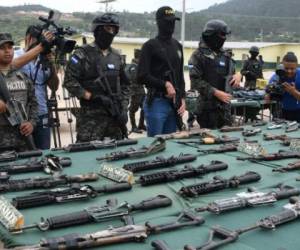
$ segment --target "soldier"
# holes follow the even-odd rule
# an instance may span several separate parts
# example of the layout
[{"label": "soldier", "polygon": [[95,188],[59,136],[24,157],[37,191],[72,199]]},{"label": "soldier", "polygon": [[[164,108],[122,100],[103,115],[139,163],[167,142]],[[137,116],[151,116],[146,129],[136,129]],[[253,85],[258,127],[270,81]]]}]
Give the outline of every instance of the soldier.
[{"label": "soldier", "polygon": [[238,87],[241,80],[241,76],[239,73],[235,74],[234,69],[229,65],[233,65],[232,59],[230,57],[222,48],[227,36],[230,32],[226,23],[221,20],[209,20],[206,24],[202,33],[198,49],[194,51],[189,61],[189,71],[191,82],[191,86],[199,92],[199,97],[197,101],[197,120],[201,127],[214,129],[231,124],[231,118],[230,101],[233,97],[228,93],[226,93],[226,87]]},{"label": "soldier", "polygon": [[147,126],[147,134],[151,137],[160,134],[165,134],[175,132],[177,126],[180,130],[182,127],[182,120],[181,118],[185,111],[185,83],[183,75],[183,52],[181,44],[172,37],[174,32],[176,20],[180,20],[180,18],[176,17],[173,9],[167,6],[163,6],[156,11],[156,20],[158,28],[158,37],[148,40],[142,47],[141,55],[138,67],[138,82],[145,85],[147,89],[147,96],[144,105],[144,109]]},{"label": "soldier", "polygon": [[[116,139],[120,139],[126,136],[126,131],[127,115],[127,111],[129,95],[129,82],[125,74],[121,56],[115,49],[111,48],[111,44],[115,36],[119,30],[119,19],[117,15],[112,13],[106,13],[101,16],[96,17],[92,23],[92,30],[94,34],[95,41],[93,43],[84,45],[76,50],[71,57],[66,70],[65,76],[64,85],[72,95],[76,96],[80,101],[81,106],[77,120],[77,142],[84,142],[94,140],[101,140],[105,137],[110,137]],[[118,98],[117,103],[112,103],[112,98],[108,94],[108,90],[105,81],[110,87],[114,96]],[[121,110],[117,120],[116,114],[113,114],[113,110],[116,106]]]},{"label": "soldier", "polygon": [[[134,53],[134,59],[132,59],[132,63],[127,66],[127,73],[131,83],[130,89],[131,91],[131,96],[129,110],[129,116],[132,127],[132,132],[137,133],[142,133],[142,130],[146,130],[144,123],[143,101],[145,97],[145,90],[143,85],[137,83],[137,68],[141,50],[135,48]],[[141,109],[138,127],[136,126],[135,115],[139,108]]]},{"label": "soldier", "polygon": [[18,127],[13,127],[9,122],[6,115],[8,110],[7,104],[4,98],[4,94],[0,92],[0,138],[1,136],[0,145],[0,151],[10,148],[19,151],[25,151],[31,149],[26,142],[26,138],[32,134],[37,121],[38,105],[35,96],[33,84],[21,71],[15,70],[12,64],[14,53],[13,47],[14,43],[10,34],[6,33],[0,33],[0,70],[2,75],[6,81],[5,82],[0,82],[0,84],[6,84],[1,86],[2,91],[7,89],[10,97],[23,105],[25,113],[28,119]]},{"label": "soldier", "polygon": [[259,48],[255,46],[252,46],[249,51],[250,55],[251,55],[250,58],[245,61],[242,68],[241,73],[241,74],[245,76],[246,80],[245,84],[245,88],[251,90],[255,90],[256,88],[256,80],[259,78],[263,78],[262,66],[261,62],[257,59],[257,57],[259,54]]}]

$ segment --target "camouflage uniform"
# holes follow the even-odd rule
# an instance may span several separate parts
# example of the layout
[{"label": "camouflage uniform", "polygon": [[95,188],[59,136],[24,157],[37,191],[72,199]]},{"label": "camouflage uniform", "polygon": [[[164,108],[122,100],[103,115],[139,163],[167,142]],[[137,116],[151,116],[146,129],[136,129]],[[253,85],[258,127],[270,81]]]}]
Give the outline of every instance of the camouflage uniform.
[{"label": "camouflage uniform", "polygon": [[140,107],[141,111],[140,116],[139,123],[138,127],[141,129],[144,125],[143,101],[145,97],[145,90],[143,85],[137,83],[137,60],[133,59],[131,64],[127,65],[127,69],[126,71],[131,84],[130,87],[130,93],[131,99],[130,97],[129,115],[132,127],[133,128],[137,128],[135,120],[135,114],[138,110]]},{"label": "camouflage uniform", "polygon": [[111,116],[107,110],[104,103],[95,99],[87,100],[83,99],[84,93],[86,90],[92,93],[92,96],[96,96],[97,94],[106,95],[98,86],[95,81],[99,76],[97,68],[99,65],[104,75],[107,77],[113,93],[117,93],[120,88],[120,93],[118,93],[122,107],[124,115],[127,111],[129,94],[129,83],[124,71],[124,66],[121,61],[121,56],[115,49],[109,48],[107,55],[103,55],[100,49],[96,43],[90,43],[92,44],[85,45],[75,50],[68,64],[65,75],[64,85],[72,95],[76,96],[80,101],[81,107],[78,114],[76,127],[77,129],[77,142],[82,142],[94,140],[101,140],[105,137],[109,137],[117,139],[121,139],[123,136],[120,128],[118,124]]},{"label": "camouflage uniform", "polygon": [[[6,76],[3,75],[6,81],[7,88],[9,91],[12,98],[16,100],[21,102],[24,106],[25,110],[27,114],[28,120],[34,127],[38,119],[38,105],[36,100],[33,83],[22,73],[13,69],[8,72]],[[11,148],[17,151],[25,151],[29,149],[24,138],[20,133],[18,127],[12,127],[6,118],[4,114],[0,114],[0,149]]]},{"label": "camouflage uniform", "polygon": [[259,78],[263,78],[262,66],[259,60],[250,58],[244,62],[243,67],[241,71],[241,74],[246,76],[245,88],[252,90],[254,90],[256,87],[256,80]]},{"label": "camouflage uniform", "polygon": [[198,49],[194,51],[189,61],[189,73],[191,81],[191,87],[199,92],[199,97],[197,101],[197,112],[196,110],[197,120],[201,127],[212,128],[212,129],[219,128],[225,125],[229,125],[232,123],[231,118],[231,112],[230,105],[227,105],[219,101],[213,94],[215,89],[225,91],[225,85],[229,72],[229,60],[232,60],[228,54],[223,50],[217,53],[210,49],[204,42],[200,42]]}]

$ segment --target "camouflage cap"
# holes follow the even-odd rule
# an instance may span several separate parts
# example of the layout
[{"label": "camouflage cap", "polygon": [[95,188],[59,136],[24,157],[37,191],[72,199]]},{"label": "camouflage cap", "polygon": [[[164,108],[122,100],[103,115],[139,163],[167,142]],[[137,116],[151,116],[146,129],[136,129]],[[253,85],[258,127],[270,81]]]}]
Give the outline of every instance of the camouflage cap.
[{"label": "camouflage cap", "polygon": [[10,33],[0,33],[0,46],[1,46],[6,43],[12,43],[10,44],[14,45],[14,42]]}]

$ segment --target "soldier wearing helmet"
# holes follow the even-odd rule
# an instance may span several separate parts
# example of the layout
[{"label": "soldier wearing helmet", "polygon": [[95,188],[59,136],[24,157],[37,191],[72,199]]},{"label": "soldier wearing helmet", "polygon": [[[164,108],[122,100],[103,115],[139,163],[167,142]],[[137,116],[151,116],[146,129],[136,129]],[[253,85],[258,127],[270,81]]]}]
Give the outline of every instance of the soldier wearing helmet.
[{"label": "soldier wearing helmet", "polygon": [[[77,117],[77,142],[84,142],[94,140],[101,140],[105,137],[120,139],[125,136],[120,125],[120,120],[123,125],[127,123],[127,110],[129,94],[129,82],[124,71],[125,66],[119,53],[111,47],[112,41],[119,31],[119,20],[117,15],[112,13],[106,13],[95,18],[92,23],[92,31],[94,35],[94,42],[84,45],[76,50],[71,57],[66,70],[64,85],[68,91],[79,99],[81,108]],[[108,82],[113,94],[118,97],[118,103],[113,103],[121,109],[121,119],[116,120],[111,111],[111,99],[108,95],[107,91],[103,86],[104,79]]]},{"label": "soldier wearing helmet", "polygon": [[262,64],[261,63],[257,58],[259,54],[259,48],[255,46],[252,46],[249,50],[250,56],[251,54],[250,58],[245,61],[242,68],[241,73],[241,74],[245,76],[246,79],[245,86],[246,89],[255,90],[256,86],[256,80],[259,78],[263,78],[262,68]]},{"label": "soldier wearing helmet", "polygon": [[196,112],[197,120],[201,127],[210,128],[214,129],[231,124],[231,118],[230,101],[232,97],[230,93],[228,93],[230,88],[239,86],[241,80],[241,76],[239,73],[235,73],[234,64],[230,54],[223,49],[224,44],[228,35],[231,33],[226,23],[221,20],[214,19],[207,22],[204,27],[200,40],[198,49],[194,51],[189,61],[189,73],[191,81],[191,88],[199,92],[199,96],[197,102],[197,110]]}]

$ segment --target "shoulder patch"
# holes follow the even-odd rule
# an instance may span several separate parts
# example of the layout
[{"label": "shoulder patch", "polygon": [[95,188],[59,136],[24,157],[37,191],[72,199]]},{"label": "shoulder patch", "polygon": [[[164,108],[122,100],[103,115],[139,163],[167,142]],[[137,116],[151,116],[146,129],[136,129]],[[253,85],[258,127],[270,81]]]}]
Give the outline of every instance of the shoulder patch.
[{"label": "shoulder patch", "polygon": [[76,57],[78,56],[72,55],[71,59],[70,60],[72,64],[78,64],[79,62],[78,58]]}]

